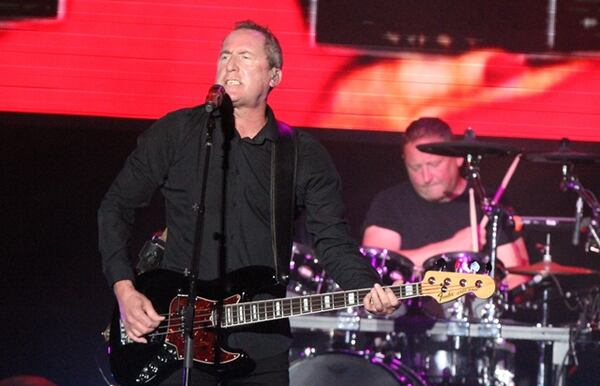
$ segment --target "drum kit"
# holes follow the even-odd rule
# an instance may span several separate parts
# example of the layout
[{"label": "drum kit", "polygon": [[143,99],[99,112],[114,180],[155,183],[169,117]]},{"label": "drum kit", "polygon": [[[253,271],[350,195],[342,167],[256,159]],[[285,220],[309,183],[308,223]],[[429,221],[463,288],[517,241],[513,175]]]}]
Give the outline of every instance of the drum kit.
[{"label": "drum kit", "polygon": [[[418,282],[425,271],[438,270],[466,273],[487,273],[496,280],[496,292],[490,299],[482,300],[468,294],[452,302],[441,304],[422,298],[405,301],[396,313],[384,318],[375,317],[358,308],[290,320],[296,339],[291,351],[290,385],[299,385],[472,385],[511,386],[520,384],[515,376],[516,342],[526,340],[536,342],[538,350],[528,355],[538,356],[535,385],[565,385],[566,380],[564,367],[574,355],[574,336],[597,341],[600,297],[599,286],[586,287],[580,294],[565,295],[558,279],[568,277],[598,277],[599,273],[587,268],[563,265],[552,261],[550,251],[550,233],[547,237],[542,261],[534,264],[506,268],[496,255],[498,222],[513,219],[499,203],[499,197],[506,186],[507,177],[493,199],[487,197],[480,183],[479,163],[484,156],[520,155],[518,149],[505,145],[477,140],[470,128],[462,140],[419,145],[421,151],[447,156],[464,157],[465,176],[475,188],[482,210],[489,220],[487,236],[488,252],[453,252],[430,257],[418,271],[409,259],[386,249],[364,246],[359,250],[382,278],[383,283],[388,285],[399,279],[405,282]],[[600,163],[600,155],[570,151],[568,140],[563,140],[559,151],[526,155],[531,161],[560,164],[562,169],[562,189],[577,192],[580,201],[591,208],[592,217],[585,225],[588,235],[586,251],[600,252],[599,227],[600,206],[592,193],[584,188],[573,172],[575,164]],[[309,247],[294,243],[289,290],[289,296],[337,291],[338,287],[321,267],[317,258]],[[562,327],[552,326],[549,320],[550,298],[577,297],[580,301],[580,316],[576,322]],[[537,308],[541,311],[540,319],[532,323],[514,322],[514,309]],[[530,276],[529,281],[509,291],[505,279],[509,273]],[[527,292],[536,302],[515,302]],[[514,161],[507,175],[512,175],[516,166]],[[541,221],[533,218],[522,221]],[[578,228],[583,226],[574,219]]]}]

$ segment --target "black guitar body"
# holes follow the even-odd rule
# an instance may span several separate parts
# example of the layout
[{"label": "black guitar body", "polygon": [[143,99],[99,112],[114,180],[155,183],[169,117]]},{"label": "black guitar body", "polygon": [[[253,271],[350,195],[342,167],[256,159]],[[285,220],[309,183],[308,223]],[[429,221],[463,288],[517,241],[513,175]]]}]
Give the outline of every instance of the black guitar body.
[{"label": "black guitar body", "polygon": [[[182,331],[182,318],[187,302],[189,279],[178,273],[167,270],[153,270],[138,276],[135,283],[136,289],[149,298],[157,312],[162,315],[169,315],[154,332],[146,336],[147,344],[133,342],[128,339],[121,323],[118,306],[114,310],[111,324],[108,352],[111,369],[116,380],[123,386],[145,385],[149,386],[156,385],[183,365],[185,341]],[[214,328],[217,317],[217,303],[214,299],[224,299],[222,304],[235,304],[245,299],[250,301],[255,294],[267,293],[274,297],[285,295],[285,288],[275,283],[272,269],[265,267],[250,267],[233,272],[226,277],[222,284],[218,281],[198,281],[195,311],[193,341],[194,339],[194,367],[213,373],[242,374],[253,369],[253,363],[243,351],[230,350],[226,345],[227,339],[224,328]],[[215,347],[219,347],[217,357]],[[228,333],[235,329],[227,328]]]}]

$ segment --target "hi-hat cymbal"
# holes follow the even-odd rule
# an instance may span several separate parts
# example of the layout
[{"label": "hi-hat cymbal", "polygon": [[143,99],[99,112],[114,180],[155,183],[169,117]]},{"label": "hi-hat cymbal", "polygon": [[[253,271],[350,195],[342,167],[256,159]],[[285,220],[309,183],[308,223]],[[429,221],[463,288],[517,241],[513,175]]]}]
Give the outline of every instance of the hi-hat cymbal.
[{"label": "hi-hat cymbal", "polygon": [[570,149],[570,141],[566,138],[562,138],[558,151],[537,153],[533,152],[527,155],[527,159],[535,162],[552,163],[600,163],[600,154],[596,154],[574,151]]},{"label": "hi-hat cymbal", "polygon": [[539,274],[543,275],[547,274],[558,275],[579,275],[598,274],[598,272],[587,268],[568,266],[563,265],[553,262],[543,262],[543,261],[531,265],[527,265],[508,268],[508,272],[516,274],[535,275]]},{"label": "hi-hat cymbal", "polygon": [[507,145],[490,142],[479,141],[475,137],[473,130],[469,128],[465,133],[464,138],[460,140],[442,142],[428,143],[417,145],[417,147],[420,151],[433,154],[455,157],[464,157],[468,155],[477,156],[481,156],[486,155],[490,156],[513,155],[521,152],[517,149]]}]

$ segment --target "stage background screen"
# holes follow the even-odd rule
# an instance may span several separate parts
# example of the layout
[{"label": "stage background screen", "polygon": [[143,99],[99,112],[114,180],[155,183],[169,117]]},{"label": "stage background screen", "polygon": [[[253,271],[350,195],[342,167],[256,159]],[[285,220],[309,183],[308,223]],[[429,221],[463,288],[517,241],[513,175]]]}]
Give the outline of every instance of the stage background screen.
[{"label": "stage background screen", "polygon": [[216,58],[221,40],[238,20],[253,19],[270,27],[278,36],[284,48],[283,84],[269,98],[279,118],[294,126],[355,130],[402,131],[410,121],[420,116],[439,116],[449,121],[458,134],[471,126],[479,136],[549,139],[565,137],[578,141],[600,141],[600,53],[600,1],[568,1],[552,7],[556,2],[532,1],[373,1],[254,1],[226,0],[218,2],[184,0],[176,2],[153,1],[68,0],[51,2],[33,1],[40,8],[51,9],[51,15],[12,17],[5,8],[0,15],[0,111],[67,115],[155,119],[174,109],[201,103],[214,78]]}]

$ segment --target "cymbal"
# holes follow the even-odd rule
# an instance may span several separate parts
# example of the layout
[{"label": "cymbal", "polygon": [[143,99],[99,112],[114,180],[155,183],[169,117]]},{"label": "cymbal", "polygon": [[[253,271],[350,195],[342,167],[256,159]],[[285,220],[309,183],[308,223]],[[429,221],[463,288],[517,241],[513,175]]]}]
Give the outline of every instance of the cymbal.
[{"label": "cymbal", "polygon": [[476,156],[491,155],[489,156],[512,155],[520,153],[520,150],[504,144],[480,141],[476,139],[473,130],[469,128],[466,131],[463,139],[443,142],[428,143],[417,145],[418,149],[423,152],[440,155],[454,157],[463,157],[469,155]]},{"label": "cymbal", "polygon": [[530,275],[544,274],[561,275],[577,275],[598,274],[598,272],[587,268],[568,266],[563,265],[553,262],[542,262],[544,261],[530,265],[526,265],[507,268],[510,273]]},{"label": "cymbal", "polygon": [[527,159],[535,162],[554,163],[600,163],[600,154],[596,154],[580,152],[568,150],[558,150],[560,151],[541,153],[532,153],[527,155]]},{"label": "cymbal", "polygon": [[527,159],[535,162],[554,163],[600,163],[600,154],[596,154],[574,151],[570,149],[570,140],[567,138],[562,138],[558,151],[537,153],[533,152],[527,155]]}]

